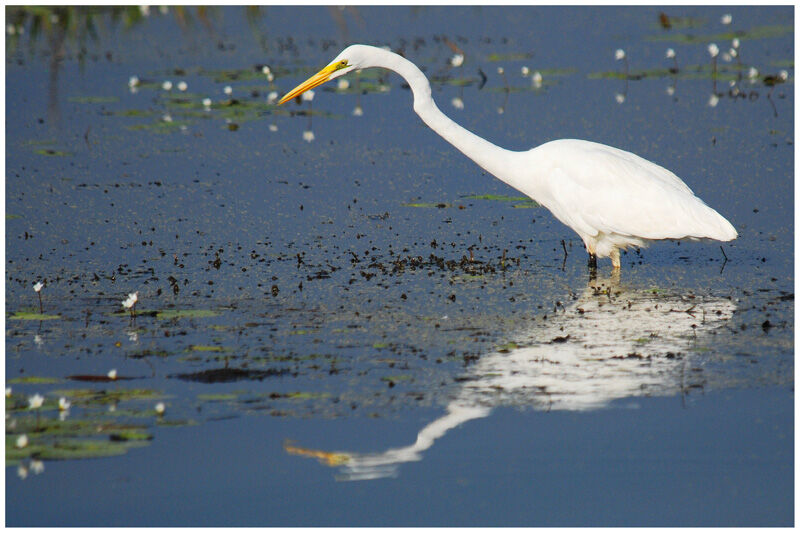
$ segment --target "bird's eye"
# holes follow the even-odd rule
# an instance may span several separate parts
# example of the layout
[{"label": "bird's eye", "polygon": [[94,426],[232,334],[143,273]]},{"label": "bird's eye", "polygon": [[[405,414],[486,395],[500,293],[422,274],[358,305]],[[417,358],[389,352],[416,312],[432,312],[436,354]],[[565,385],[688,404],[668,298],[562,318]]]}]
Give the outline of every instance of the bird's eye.
[{"label": "bird's eye", "polygon": [[347,66],[348,63],[347,60],[343,60],[339,62],[339,67],[342,68],[346,66]]}]

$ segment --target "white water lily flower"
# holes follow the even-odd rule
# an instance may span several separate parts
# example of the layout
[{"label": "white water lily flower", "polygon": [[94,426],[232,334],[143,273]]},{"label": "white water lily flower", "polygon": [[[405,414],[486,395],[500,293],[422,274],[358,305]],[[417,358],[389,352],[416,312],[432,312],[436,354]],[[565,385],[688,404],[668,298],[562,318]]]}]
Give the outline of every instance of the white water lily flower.
[{"label": "white water lily flower", "polygon": [[212,104],[212,100],[209,98],[205,98],[204,100],[203,98],[202,105],[207,109],[205,110],[209,110]]},{"label": "white water lily flower", "polygon": [[160,402],[155,405],[155,410],[157,414],[162,415],[164,414],[165,410],[165,404],[162,402]]},{"label": "white water lily flower", "polygon": [[12,396],[12,388],[10,387],[6,387],[5,392],[5,396],[8,398]]},{"label": "white water lily flower", "polygon": [[497,73],[501,75],[505,74],[504,73],[504,68],[502,67],[498,67],[497,69]]},{"label": "white water lily flower", "polygon": [[29,409],[36,409],[42,407],[45,398],[37,393],[37,394],[28,398],[29,405]]},{"label": "white water lily flower", "polygon": [[732,41],[732,47],[738,49],[740,45],[740,41],[739,38],[734,38]]},{"label": "white water lily flower", "polygon": [[541,73],[537,70],[532,76],[532,83],[535,88],[540,88],[542,84],[542,80],[543,80]]},{"label": "white water lily flower", "polygon": [[716,107],[719,101],[719,97],[715,94],[712,94],[709,99],[708,104],[711,107]]},{"label": "white water lily flower", "polygon": [[338,81],[337,85],[337,89],[340,90],[346,90],[349,88],[350,84],[348,80],[344,78],[340,78]]},{"label": "white water lily flower", "polygon": [[782,81],[786,81],[788,78],[788,71],[786,70],[781,70],[778,75],[778,76]]},{"label": "white water lily flower", "polygon": [[71,401],[70,403],[65,397],[60,397],[59,400],[58,407],[60,411],[65,411],[69,409],[71,405]]},{"label": "white water lily flower", "polygon": [[28,470],[23,464],[19,464],[17,469],[17,473],[18,477],[22,480],[26,479],[28,475]]},{"label": "white water lily flower", "polygon": [[303,132],[302,136],[303,140],[310,143],[311,142],[315,140],[315,136],[312,130],[307,130]]},{"label": "white water lily flower", "polygon": [[352,114],[354,116],[359,116],[357,117],[363,116],[363,109],[361,106],[357,106],[353,109]]},{"label": "white water lily flower", "polygon": [[35,292],[40,292],[44,286],[44,284],[40,281],[38,281],[33,287]]},{"label": "white water lily flower", "polygon": [[147,5],[140,5],[139,8],[140,12],[144,17],[148,17],[150,13],[150,7]]},{"label": "white water lily flower", "polygon": [[264,65],[261,70],[264,75],[269,75],[271,72],[270,66]]},{"label": "white water lily flower", "polygon": [[267,103],[269,104],[273,104],[278,98],[278,93],[277,91],[273,91],[268,94],[267,99]]},{"label": "white water lily flower", "polygon": [[464,104],[463,100],[459,97],[454,97],[451,101],[451,105],[455,108],[460,110],[464,109]]},{"label": "white water lily flower", "polygon": [[732,58],[736,58],[738,54],[737,49],[735,48],[731,48],[728,53]]},{"label": "white water lily flower", "polygon": [[666,88],[666,94],[670,96],[674,95],[675,91],[675,87],[674,86],[670,86]]},{"label": "white water lily flower", "polygon": [[626,56],[626,54],[624,50],[622,49],[617,49],[615,52],[615,60],[621,60],[625,58]]},{"label": "white water lily flower", "polygon": [[135,304],[138,300],[138,290],[137,292],[131,293],[128,294],[128,298],[131,299]]},{"label": "white water lily flower", "polygon": [[180,81],[177,86],[178,90],[181,91],[186,91],[188,87],[187,83],[184,81]]},{"label": "white water lily flower", "polygon": [[42,474],[44,472],[45,466],[44,468],[44,463],[40,460],[31,460],[30,465],[30,470],[36,475]]},{"label": "white water lily flower", "polygon": [[732,22],[732,15],[730,14],[724,14],[721,18],[721,23],[724,25],[730,25]]},{"label": "white water lily flower", "polygon": [[751,67],[748,71],[747,76],[749,79],[753,80],[758,77],[759,73],[757,69],[755,67]]},{"label": "white water lily flower", "polygon": [[24,448],[28,445],[29,441],[27,435],[25,434],[21,434],[16,440],[16,444],[15,444],[17,448]]},{"label": "white water lily flower", "polygon": [[132,88],[138,86],[140,82],[139,78],[136,76],[131,76],[128,82],[128,86]]},{"label": "white water lily flower", "polygon": [[308,90],[302,94],[302,100],[307,101],[313,101],[314,95],[315,97],[315,92],[312,90]]},{"label": "white water lily flower", "polygon": [[233,91],[232,87],[230,86],[225,86],[223,89],[224,94],[229,95],[231,95]]},{"label": "white water lily flower", "polygon": [[117,378],[117,371],[116,369],[112,369],[107,373],[107,377],[111,379],[112,380],[116,380]]},{"label": "white water lily flower", "polygon": [[674,58],[676,54],[675,53],[674,49],[670,48],[669,47],[666,51],[666,58],[671,59],[669,58]]},{"label": "white water lily flower", "polygon": [[530,73],[530,71],[529,67],[525,66],[522,66],[521,69],[521,74],[523,77],[527,77]]},{"label": "white water lily flower", "polygon": [[459,67],[463,64],[464,60],[464,55],[462,54],[456,54],[451,57],[450,62],[451,66],[455,67]]},{"label": "white water lily flower", "polygon": [[170,114],[164,114],[162,117],[162,121],[167,123],[171,123],[173,120]]},{"label": "white water lily flower", "polygon": [[171,81],[167,80],[162,83],[162,89],[166,91],[170,91],[172,89],[173,85]]},{"label": "white water lily flower", "polygon": [[716,57],[718,55],[719,51],[719,50],[718,46],[714,43],[710,43],[708,46],[708,51],[712,58]]},{"label": "white water lily flower", "polygon": [[270,124],[268,127],[269,131],[273,132],[277,132],[278,130],[278,126],[275,124]]}]

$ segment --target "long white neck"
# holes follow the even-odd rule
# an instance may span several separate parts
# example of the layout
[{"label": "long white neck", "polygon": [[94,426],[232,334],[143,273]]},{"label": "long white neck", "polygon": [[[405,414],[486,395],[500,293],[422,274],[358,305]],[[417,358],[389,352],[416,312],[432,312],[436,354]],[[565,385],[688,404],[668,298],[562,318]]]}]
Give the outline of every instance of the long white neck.
[{"label": "long white neck", "polygon": [[395,72],[404,78],[408,83],[413,93],[414,99],[414,110],[429,127],[484,169],[508,184],[506,167],[517,152],[504,149],[491,143],[469,131],[452,120],[439,110],[432,97],[430,84],[427,78],[416,65],[402,57],[386,50],[378,49],[379,53],[375,66],[386,68]]}]

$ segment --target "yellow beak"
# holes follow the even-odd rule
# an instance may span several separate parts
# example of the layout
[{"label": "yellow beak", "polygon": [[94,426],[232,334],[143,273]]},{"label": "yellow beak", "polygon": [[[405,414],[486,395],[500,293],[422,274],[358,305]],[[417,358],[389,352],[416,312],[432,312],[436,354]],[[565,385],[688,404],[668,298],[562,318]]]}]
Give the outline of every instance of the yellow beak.
[{"label": "yellow beak", "polygon": [[311,77],[293,89],[288,93],[282,97],[278,104],[281,105],[297,96],[330,80],[330,75],[342,66],[338,64],[333,64],[327,66]]}]

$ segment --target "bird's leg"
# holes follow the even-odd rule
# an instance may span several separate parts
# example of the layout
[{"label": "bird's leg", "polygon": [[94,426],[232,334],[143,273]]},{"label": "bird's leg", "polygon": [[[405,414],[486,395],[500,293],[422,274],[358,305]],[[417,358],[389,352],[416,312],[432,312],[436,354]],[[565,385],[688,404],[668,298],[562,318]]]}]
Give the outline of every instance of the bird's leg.
[{"label": "bird's leg", "polygon": [[589,254],[588,267],[591,271],[596,271],[597,267],[597,258],[596,254],[590,252]]},{"label": "bird's leg", "polygon": [[614,248],[611,253],[610,257],[612,261],[612,266],[614,271],[618,271],[619,270],[621,266],[620,261],[620,253],[618,248]]}]

